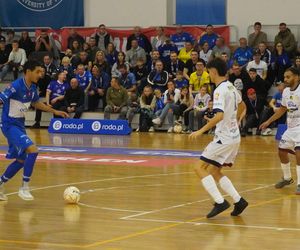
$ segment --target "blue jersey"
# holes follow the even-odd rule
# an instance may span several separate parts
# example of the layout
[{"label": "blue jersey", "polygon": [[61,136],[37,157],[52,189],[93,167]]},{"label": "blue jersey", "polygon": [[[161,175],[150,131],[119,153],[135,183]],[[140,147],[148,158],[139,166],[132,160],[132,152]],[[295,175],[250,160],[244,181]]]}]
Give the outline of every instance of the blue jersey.
[{"label": "blue jersey", "polygon": [[174,52],[178,53],[178,50],[176,45],[174,44],[163,44],[158,47],[158,50],[161,56],[161,59],[165,62],[171,61],[170,60],[170,53],[174,51]]},{"label": "blue jersey", "polygon": [[206,34],[204,34],[200,39],[199,43],[201,46],[205,43],[203,42],[207,42],[209,46],[209,49],[213,49],[214,45],[215,46],[217,38],[220,37],[215,33],[214,33],[210,35]]},{"label": "blue jersey", "polygon": [[182,80],[177,80],[176,78],[175,82],[174,80],[176,88],[181,89],[181,88],[189,86],[189,83],[187,79],[183,78]]},{"label": "blue jersey", "polygon": [[0,99],[3,103],[2,120],[2,127],[8,127],[12,125],[16,125],[23,128],[25,120],[25,113],[29,108],[31,103],[39,101],[39,96],[37,90],[36,84],[31,84],[30,87],[26,85],[24,78],[20,78],[16,80],[8,87],[2,92],[0,94]]},{"label": "blue jersey", "polygon": [[82,90],[85,90],[91,81],[92,80],[92,76],[90,72],[91,71],[85,71],[83,75],[76,74],[76,77],[78,81],[79,85]]},{"label": "blue jersey", "polygon": [[47,90],[51,91],[50,96],[50,101],[57,97],[65,95],[66,91],[69,87],[69,84],[65,82],[63,83],[61,83],[57,81],[51,81],[47,88]]},{"label": "blue jersey", "polygon": [[119,79],[120,79],[121,84],[125,89],[129,89],[133,87],[133,85],[136,85],[136,79],[134,74],[133,73],[129,73],[125,75],[121,75]]},{"label": "blue jersey", "polygon": [[248,62],[252,60],[253,55],[252,50],[250,47],[242,48],[240,47],[236,49],[233,56],[233,60],[237,62],[240,65],[238,66],[243,66],[247,64]]},{"label": "blue jersey", "polygon": [[171,41],[177,46],[178,50],[178,51],[184,47],[185,46],[185,42],[191,42],[193,45],[194,40],[193,36],[190,34],[186,32],[184,32],[180,34],[173,34],[171,37]]},{"label": "blue jersey", "polygon": [[277,92],[273,97],[272,99],[276,100],[275,101],[275,107],[279,108],[281,106],[282,98],[282,93],[281,92]]}]

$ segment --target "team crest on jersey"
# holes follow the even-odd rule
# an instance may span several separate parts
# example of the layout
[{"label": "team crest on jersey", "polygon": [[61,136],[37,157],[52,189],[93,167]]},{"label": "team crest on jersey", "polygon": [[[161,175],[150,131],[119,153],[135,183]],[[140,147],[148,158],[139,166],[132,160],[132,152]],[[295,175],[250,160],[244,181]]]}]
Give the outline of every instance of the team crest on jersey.
[{"label": "team crest on jersey", "polygon": [[63,1],[61,0],[17,0],[19,4],[20,4],[24,7],[30,10],[35,11],[41,12],[42,11],[46,11],[56,7]]},{"label": "team crest on jersey", "polygon": [[219,97],[219,93],[215,93],[214,96],[214,101],[217,101]]}]

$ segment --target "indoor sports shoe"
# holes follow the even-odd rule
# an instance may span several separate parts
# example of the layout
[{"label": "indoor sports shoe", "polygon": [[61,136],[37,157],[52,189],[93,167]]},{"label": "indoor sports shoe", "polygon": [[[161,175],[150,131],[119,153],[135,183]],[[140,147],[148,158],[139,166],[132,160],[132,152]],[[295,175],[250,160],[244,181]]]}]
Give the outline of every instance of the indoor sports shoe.
[{"label": "indoor sports shoe", "polygon": [[295,193],[296,195],[300,195],[300,185],[298,183]]},{"label": "indoor sports shoe", "polygon": [[156,125],[160,125],[162,121],[161,120],[159,117],[154,119],[153,118],[152,123]]},{"label": "indoor sports shoe", "polygon": [[1,186],[0,187],[0,201],[7,201],[8,199],[7,195],[4,194],[4,189],[3,185]]},{"label": "indoor sports shoe", "polygon": [[216,203],[215,203],[213,208],[210,213],[205,217],[210,218],[211,218],[226,210],[226,209],[230,207],[230,205],[227,200],[224,200],[224,202],[220,204]]},{"label": "indoor sports shoe", "polygon": [[241,214],[248,205],[248,203],[245,199],[241,197],[239,201],[236,203],[234,203],[234,209],[231,213],[231,216],[237,216]]},{"label": "indoor sports shoe", "polygon": [[292,184],[294,181],[292,178],[290,180],[286,180],[282,178],[282,180],[275,184],[275,188],[280,189],[284,187],[285,186]]},{"label": "indoor sports shoe", "polygon": [[22,198],[24,200],[34,200],[34,197],[32,196],[28,187],[20,187],[18,194],[20,198]]}]

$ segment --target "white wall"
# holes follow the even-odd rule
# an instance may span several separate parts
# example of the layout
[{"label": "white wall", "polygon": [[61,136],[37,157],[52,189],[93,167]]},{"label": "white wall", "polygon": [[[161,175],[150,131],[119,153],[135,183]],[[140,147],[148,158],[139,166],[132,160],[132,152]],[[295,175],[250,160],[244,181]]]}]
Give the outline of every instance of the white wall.
[{"label": "white wall", "polygon": [[118,27],[135,26],[137,25],[142,27],[157,26],[162,26],[167,25],[168,16],[167,9],[167,4],[168,0],[84,0],[85,16],[85,26],[91,27],[95,27],[102,23],[109,27]]},{"label": "white wall", "polygon": [[[247,30],[248,26],[254,24],[255,21],[260,21],[264,25],[263,30],[268,33],[268,41],[273,40],[275,35],[278,31],[278,25],[281,21],[287,23],[287,25],[292,24],[300,24],[300,16],[299,12],[300,6],[300,0],[227,0],[227,24],[237,26],[239,31],[239,37],[247,36]],[[299,38],[299,31],[292,26],[292,32],[295,33],[296,39]],[[272,27],[268,25],[276,25]],[[253,29],[250,30],[253,32]]]}]

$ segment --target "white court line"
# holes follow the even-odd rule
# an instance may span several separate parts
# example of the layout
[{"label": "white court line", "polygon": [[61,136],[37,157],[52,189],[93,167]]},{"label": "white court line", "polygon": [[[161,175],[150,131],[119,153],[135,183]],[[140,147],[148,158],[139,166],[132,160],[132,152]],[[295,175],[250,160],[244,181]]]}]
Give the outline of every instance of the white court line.
[{"label": "white court line", "polygon": [[[170,210],[175,208],[182,207],[190,205],[197,203],[201,203],[206,201],[210,201],[212,199],[208,198],[206,199],[201,200],[185,203],[181,204],[172,206],[154,210],[140,213],[134,215],[124,216],[126,217],[122,217],[119,219],[126,220],[132,218],[141,216],[155,213],[163,211]],[[260,187],[249,189],[239,192],[240,193],[244,193],[258,190],[270,187],[274,185],[275,184],[269,184],[271,185],[267,185]],[[223,196],[225,197],[229,196],[227,195]]]},{"label": "white court line", "polygon": [[79,202],[78,204],[89,208],[93,208],[105,210],[114,211],[128,212],[135,213],[145,212],[146,211],[131,210],[123,209],[111,208],[105,207],[101,207],[90,205],[83,203]]}]

